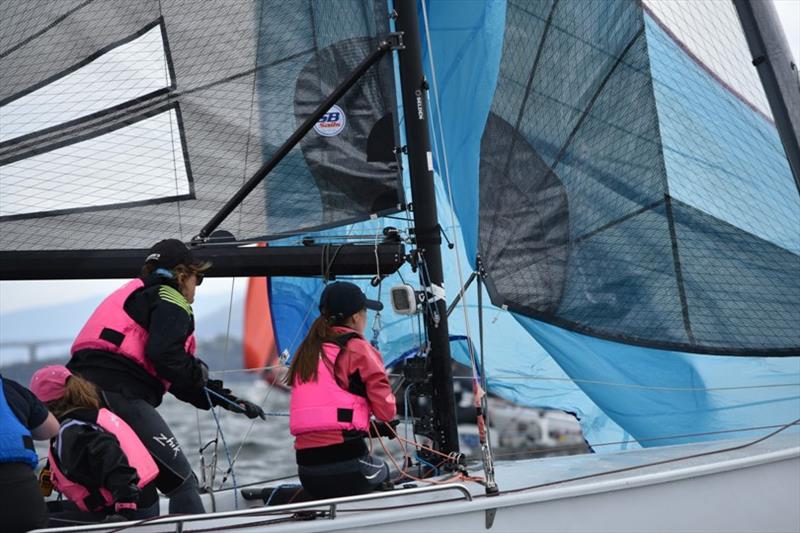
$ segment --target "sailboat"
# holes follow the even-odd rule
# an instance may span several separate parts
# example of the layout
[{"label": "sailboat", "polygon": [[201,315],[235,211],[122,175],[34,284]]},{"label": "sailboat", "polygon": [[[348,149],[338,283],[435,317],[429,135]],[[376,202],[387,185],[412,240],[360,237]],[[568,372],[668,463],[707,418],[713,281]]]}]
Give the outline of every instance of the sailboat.
[{"label": "sailboat", "polygon": [[[767,5],[749,3],[567,0],[472,2],[359,1],[277,3],[107,2],[6,3],[0,13],[6,30],[0,41],[0,181],[0,279],[133,277],[146,247],[169,231],[194,244],[197,255],[215,262],[215,276],[269,276],[276,352],[288,350],[325,278],[366,275],[365,285],[386,299],[394,272],[416,271],[420,328],[390,324],[374,337],[421,338],[408,378],[433,406],[431,419],[412,419],[413,433],[428,445],[419,462],[435,460],[436,475],[419,465],[405,468],[419,477],[390,491],[314,502],[272,503],[287,479],[205,493],[208,515],[163,517],[142,523],[84,525],[54,531],[324,531],[333,530],[586,531],[796,531],[800,526],[800,332],[800,201],[797,156],[797,95],[783,89],[793,82],[781,43]],[[479,460],[468,462],[458,450],[450,355],[474,367],[474,389],[577,413],[595,454],[497,462],[486,439]],[[456,297],[468,312],[462,325],[447,310]],[[366,231],[382,218],[395,222],[384,231]],[[450,256],[440,245],[444,236],[456,243]],[[388,359],[395,352],[389,341],[381,343]],[[268,240],[268,247],[242,246]]]}]

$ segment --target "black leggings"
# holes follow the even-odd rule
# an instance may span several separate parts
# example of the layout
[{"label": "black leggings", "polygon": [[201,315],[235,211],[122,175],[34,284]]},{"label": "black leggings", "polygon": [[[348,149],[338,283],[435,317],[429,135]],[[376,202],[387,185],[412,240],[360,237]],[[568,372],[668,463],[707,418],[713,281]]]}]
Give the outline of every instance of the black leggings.
[{"label": "black leggings", "polygon": [[30,465],[22,463],[0,463],[0,523],[2,531],[10,533],[24,532],[32,529],[48,527],[48,515],[46,506],[33,470]]},{"label": "black leggings", "polygon": [[384,461],[365,454],[364,456],[339,462],[317,465],[298,465],[299,478],[304,489],[315,499],[323,499],[367,493],[376,490],[389,479],[389,467]]},{"label": "black leggings", "polygon": [[136,398],[132,399],[115,392],[103,391],[103,396],[109,409],[122,418],[135,432],[157,463],[160,471],[155,483],[159,490],[170,499],[169,510],[170,514],[180,513],[197,514],[205,512],[198,491],[198,484],[191,467],[177,440],[163,419],[155,408],[144,400]]}]

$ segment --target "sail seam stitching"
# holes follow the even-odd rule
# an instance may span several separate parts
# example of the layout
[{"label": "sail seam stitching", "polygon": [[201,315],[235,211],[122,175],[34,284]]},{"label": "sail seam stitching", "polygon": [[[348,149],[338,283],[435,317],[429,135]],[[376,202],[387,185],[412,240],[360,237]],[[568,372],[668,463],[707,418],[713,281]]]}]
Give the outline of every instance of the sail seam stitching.
[{"label": "sail seam stitching", "polygon": [[[507,305],[509,311],[524,315],[529,318],[560,327],[579,334],[588,335],[602,339],[620,342],[627,344],[662,350],[677,351],[709,355],[737,356],[780,357],[796,357],[800,352],[800,345],[787,348],[778,348],[753,346],[740,348],[736,348],[714,345],[706,345],[690,344],[683,342],[657,341],[606,331],[591,327],[576,321],[548,314],[528,306],[511,301],[505,300],[501,302]],[[491,280],[487,277],[485,282]]]},{"label": "sail seam stitching", "polygon": [[162,23],[162,19],[160,18],[147,24],[137,31],[96,51],[78,62],[54,74],[43,80],[25,88],[1,100],[0,101],[0,107],[4,106],[11,102],[29,94],[67,76],[72,73],[77,71],[95,61],[109,52],[134,41]]},{"label": "sail seam stitching", "polygon": [[0,54],[0,59],[3,59],[23,46],[34,40],[52,29],[72,15],[95,1],[96,0],[86,0],[84,3],[79,5],[56,19],[51,23],[35,33]]},{"label": "sail seam stitching", "polygon": [[572,244],[577,244],[594,236],[610,228],[646,212],[654,209],[664,203],[664,199],[661,199],[610,222],[591,231],[572,240]]},{"label": "sail seam stitching", "polygon": [[[113,121],[108,121],[97,125],[98,127],[90,129],[82,126],[76,131],[65,131],[51,140],[32,143],[28,146],[10,152],[8,156],[0,155],[0,167],[23,159],[51,151],[97,137],[107,133],[119,130],[161,113],[174,109],[178,106],[178,102],[164,104],[165,99],[160,99],[138,111],[134,114],[130,112],[127,116],[119,117]],[[68,133],[77,134],[64,140],[60,138],[67,136]]]},{"label": "sail seam stitching", "polygon": [[600,84],[587,105],[567,139],[562,146],[551,167],[553,171],[563,158],[568,148],[581,128],[603,90],[608,82],[616,71],[617,67],[622,63],[624,58],[636,42],[644,33],[643,25],[631,39],[610,69]]}]

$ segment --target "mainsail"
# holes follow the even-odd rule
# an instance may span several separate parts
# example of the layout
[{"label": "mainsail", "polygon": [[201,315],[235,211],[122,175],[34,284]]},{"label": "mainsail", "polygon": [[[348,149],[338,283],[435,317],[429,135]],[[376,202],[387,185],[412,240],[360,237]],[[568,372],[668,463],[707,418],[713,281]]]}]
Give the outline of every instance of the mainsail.
[{"label": "mainsail", "polygon": [[[376,38],[389,32],[385,3],[358,0],[335,2],[227,2],[208,5],[190,1],[60,1],[3,3],[0,13],[5,30],[0,37],[0,182],[3,192],[0,207],[0,250],[51,250],[145,248],[166,234],[189,241],[219,208],[275,151],[345,75],[376,47]],[[397,164],[393,156],[395,97],[392,63],[387,57],[364,77],[221,226],[241,241],[264,238],[353,221],[398,209],[403,202]]]}]

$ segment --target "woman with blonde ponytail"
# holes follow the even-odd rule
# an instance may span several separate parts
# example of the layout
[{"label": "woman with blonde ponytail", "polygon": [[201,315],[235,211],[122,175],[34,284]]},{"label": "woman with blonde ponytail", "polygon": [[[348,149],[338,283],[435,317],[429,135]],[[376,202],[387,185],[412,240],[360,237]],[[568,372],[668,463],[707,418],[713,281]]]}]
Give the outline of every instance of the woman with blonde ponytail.
[{"label": "woman with blonde ponytail", "polygon": [[323,290],[320,300],[320,316],[315,320],[292,360],[286,382],[292,386],[290,409],[290,432],[294,435],[299,477],[303,488],[314,498],[327,498],[369,492],[388,482],[389,470],[385,462],[370,455],[364,440],[374,427],[380,427],[382,435],[393,436],[392,426],[396,424],[396,404],[381,356],[363,337],[367,322],[367,309],[381,310],[381,302],[368,300],[360,288],[350,282],[331,283]]}]

